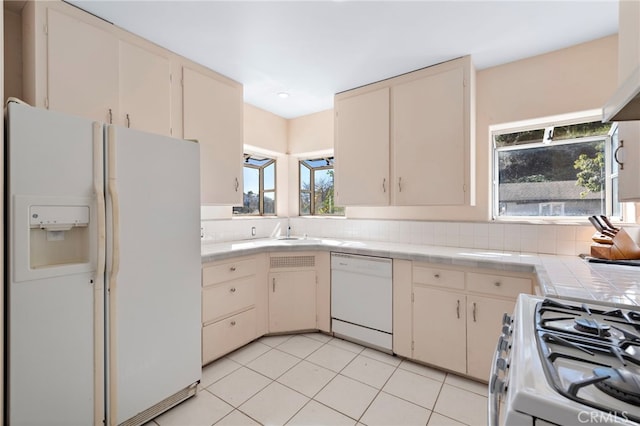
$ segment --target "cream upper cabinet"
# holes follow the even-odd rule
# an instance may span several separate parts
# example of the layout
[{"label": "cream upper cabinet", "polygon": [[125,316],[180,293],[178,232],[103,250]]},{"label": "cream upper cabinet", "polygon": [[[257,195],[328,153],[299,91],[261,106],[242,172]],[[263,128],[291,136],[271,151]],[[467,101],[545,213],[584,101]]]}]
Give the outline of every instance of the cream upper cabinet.
[{"label": "cream upper cabinet", "polygon": [[232,81],[207,75],[184,66],[183,71],[183,123],[184,139],[196,139],[200,145],[201,173],[201,203],[217,205],[241,205],[243,201],[242,161],[243,155],[242,129],[243,125],[243,93],[241,84]]},{"label": "cream upper cabinet", "polygon": [[615,158],[618,163],[618,196],[621,201],[635,201],[640,200],[640,123],[633,121],[627,121],[623,122],[619,122],[617,132],[614,136],[618,138],[618,144],[619,148],[615,154]]},{"label": "cream upper cabinet", "polygon": [[336,205],[388,205],[390,189],[389,170],[389,87],[383,87],[375,90],[364,89],[364,92],[352,91],[342,95],[337,95],[335,101],[335,166]]},{"label": "cream upper cabinet", "polygon": [[[47,8],[46,13],[47,24],[46,37],[46,72],[47,86],[46,99],[36,98],[36,106],[42,103],[50,109],[110,123],[116,111],[118,103],[118,40],[114,35],[52,8]],[[38,58],[40,63],[45,67],[45,58]]]},{"label": "cream upper cabinet", "polygon": [[119,45],[119,122],[129,127],[148,132],[170,136],[171,132],[171,65],[169,59],[133,44],[120,40]]},{"label": "cream upper cabinet", "polygon": [[[619,175],[618,194],[620,201],[640,201],[640,123],[636,121],[626,121],[618,123],[618,132],[617,137],[623,146],[616,154],[617,160],[624,165],[618,168]],[[620,1],[619,5],[618,62],[618,84],[622,85],[640,65],[640,2],[634,1]]]},{"label": "cream upper cabinet", "polygon": [[338,205],[390,205],[406,206],[429,205],[475,205],[475,70],[468,56],[335,95],[335,120],[336,194]]},{"label": "cream upper cabinet", "polygon": [[465,121],[465,82],[464,69],[461,65],[450,69],[440,70],[427,69],[420,73],[425,75],[392,87],[393,168],[395,205],[462,205],[466,202],[467,169],[469,165]]}]

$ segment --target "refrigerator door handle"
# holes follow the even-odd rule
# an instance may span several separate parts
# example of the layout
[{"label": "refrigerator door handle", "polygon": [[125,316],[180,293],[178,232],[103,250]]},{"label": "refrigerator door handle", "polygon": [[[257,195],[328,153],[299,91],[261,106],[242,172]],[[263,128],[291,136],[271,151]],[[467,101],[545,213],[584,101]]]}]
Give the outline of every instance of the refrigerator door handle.
[{"label": "refrigerator door handle", "polygon": [[93,167],[94,173],[93,182],[96,199],[97,229],[97,248],[96,271],[94,279],[94,363],[95,367],[94,388],[94,424],[101,424],[104,418],[104,341],[103,337],[104,321],[104,277],[106,262],[106,218],[104,184],[104,176],[103,127],[101,123],[93,122]]},{"label": "refrigerator door handle", "polygon": [[109,361],[108,369],[109,373],[109,398],[110,402],[109,417],[109,424],[113,425],[117,424],[117,360],[116,337],[117,333],[116,308],[117,278],[119,270],[120,232],[119,209],[119,200],[117,184],[116,161],[116,129],[112,126],[107,126],[107,163],[108,189],[111,202],[112,240],[111,267],[109,274]]}]

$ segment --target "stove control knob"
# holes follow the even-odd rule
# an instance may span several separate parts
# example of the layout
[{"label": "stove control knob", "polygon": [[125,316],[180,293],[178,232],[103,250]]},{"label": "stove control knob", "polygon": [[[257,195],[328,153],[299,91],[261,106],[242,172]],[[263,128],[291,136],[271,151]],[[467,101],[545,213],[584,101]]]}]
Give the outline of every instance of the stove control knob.
[{"label": "stove control knob", "polygon": [[509,343],[507,339],[505,339],[505,337],[501,335],[499,339],[498,346],[498,350],[501,352],[507,352],[509,348]]},{"label": "stove control knob", "polygon": [[504,313],[503,315],[502,322],[503,325],[510,325],[512,321],[511,317],[508,313]]},{"label": "stove control knob", "polygon": [[502,334],[506,336],[510,336],[512,332],[512,331],[509,325],[503,325],[502,330]]},{"label": "stove control knob", "polygon": [[495,393],[499,395],[504,394],[506,390],[506,386],[505,381],[501,379],[496,374],[492,376],[490,383],[490,391],[491,393]]},{"label": "stove control knob", "polygon": [[506,372],[506,370],[508,366],[507,360],[505,358],[501,358],[501,357],[496,360],[496,367],[498,371]]}]

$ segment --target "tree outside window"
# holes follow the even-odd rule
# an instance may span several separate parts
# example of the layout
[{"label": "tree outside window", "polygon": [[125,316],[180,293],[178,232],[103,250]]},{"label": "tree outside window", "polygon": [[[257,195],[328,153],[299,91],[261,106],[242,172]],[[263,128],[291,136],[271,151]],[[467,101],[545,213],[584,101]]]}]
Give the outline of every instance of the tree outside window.
[{"label": "tree outside window", "polygon": [[233,207],[233,215],[276,215],[276,159],[267,158],[245,154],[245,161],[243,169],[244,190],[243,191],[243,205],[240,207]]},{"label": "tree outside window", "polygon": [[335,206],[334,201],[334,180],[333,157],[326,158],[303,160],[299,162],[300,176],[300,215],[313,215],[340,216],[344,215],[344,208]]}]

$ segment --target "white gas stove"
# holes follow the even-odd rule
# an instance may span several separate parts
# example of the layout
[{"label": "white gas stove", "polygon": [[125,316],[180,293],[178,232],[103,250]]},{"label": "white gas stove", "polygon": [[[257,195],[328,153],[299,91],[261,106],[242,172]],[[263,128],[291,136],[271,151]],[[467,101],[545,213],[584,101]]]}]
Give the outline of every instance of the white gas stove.
[{"label": "white gas stove", "polygon": [[568,425],[591,424],[620,425],[640,425],[640,312],[603,305],[520,295],[513,317],[505,315],[503,333],[498,342],[489,387],[489,425],[542,425],[547,424]]}]

